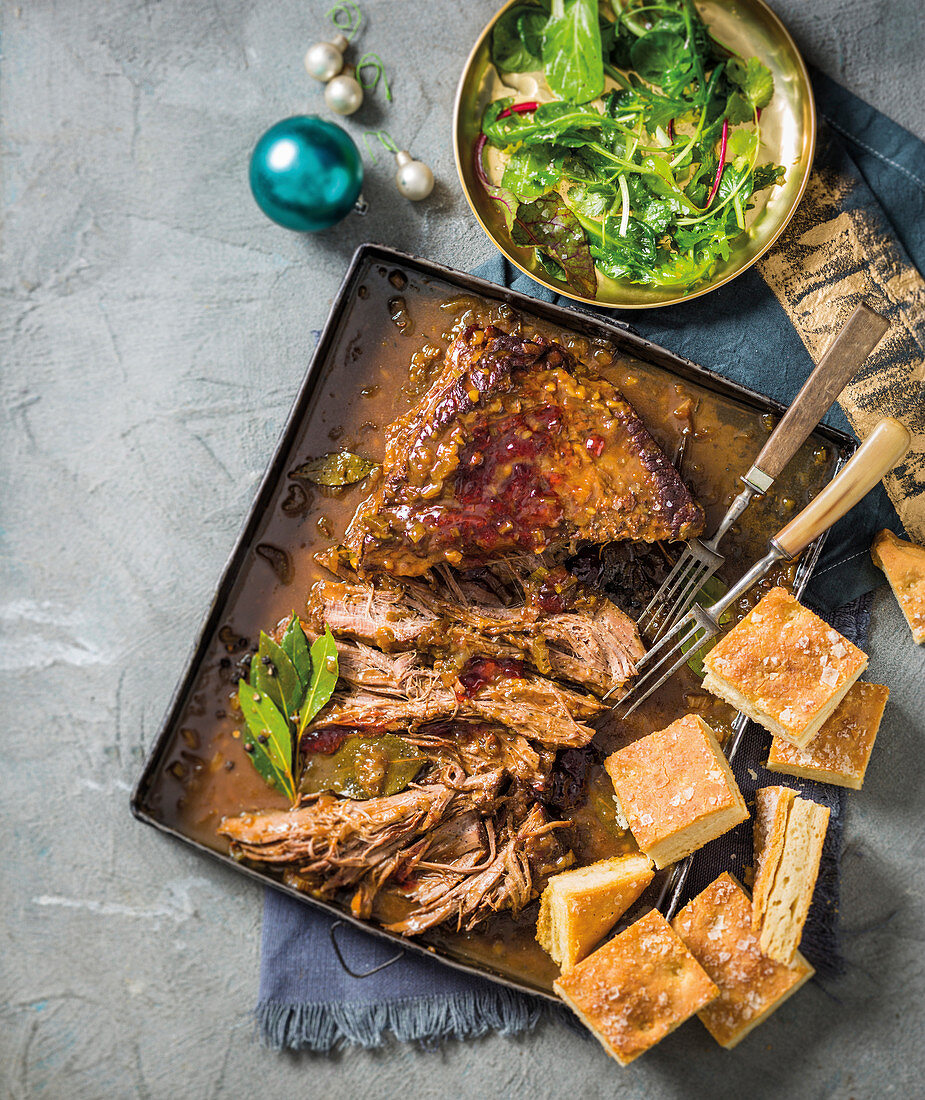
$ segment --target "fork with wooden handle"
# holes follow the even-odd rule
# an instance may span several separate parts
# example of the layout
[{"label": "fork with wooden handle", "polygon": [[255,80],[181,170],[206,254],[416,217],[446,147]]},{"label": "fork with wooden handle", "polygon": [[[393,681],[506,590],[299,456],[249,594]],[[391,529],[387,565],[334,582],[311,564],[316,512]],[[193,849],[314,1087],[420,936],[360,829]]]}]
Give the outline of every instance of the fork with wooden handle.
[{"label": "fork with wooden handle", "polygon": [[842,469],[803,510],[770,539],[768,553],[717,601],[705,608],[695,604],[690,611],[644,655],[637,665],[637,679],[628,694],[614,708],[623,719],[665,682],[719,631],[719,621],[725,610],[734,604],[779,561],[793,558],[857,504],[906,454],[911,443],[911,434],[900,422],[892,418],[884,418]]},{"label": "fork with wooden handle", "polygon": [[709,540],[690,538],[682,555],[637,622],[640,633],[655,643],[685,614],[706,582],[721,566],[725,560],[718,550],[720,541],[739,518],[755,495],[763,495],[802,445],[863,362],[867,359],[889,328],[889,322],[863,304],[859,304],[818,363],[766,442],[749,471],[740,478],[743,487]]}]

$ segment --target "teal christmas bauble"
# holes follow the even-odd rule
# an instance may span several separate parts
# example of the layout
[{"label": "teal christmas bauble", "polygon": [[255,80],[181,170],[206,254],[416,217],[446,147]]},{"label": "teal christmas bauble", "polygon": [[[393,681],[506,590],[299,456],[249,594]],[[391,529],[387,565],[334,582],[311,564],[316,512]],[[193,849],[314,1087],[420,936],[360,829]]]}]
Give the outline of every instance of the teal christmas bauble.
[{"label": "teal christmas bauble", "polygon": [[357,202],[363,182],[363,164],[356,144],[340,126],[315,116],[295,116],[279,122],[266,131],[257,143],[251,158],[249,172],[250,187],[257,204],[268,217],[282,226],[296,231],[315,232],[329,228],[344,218]]}]

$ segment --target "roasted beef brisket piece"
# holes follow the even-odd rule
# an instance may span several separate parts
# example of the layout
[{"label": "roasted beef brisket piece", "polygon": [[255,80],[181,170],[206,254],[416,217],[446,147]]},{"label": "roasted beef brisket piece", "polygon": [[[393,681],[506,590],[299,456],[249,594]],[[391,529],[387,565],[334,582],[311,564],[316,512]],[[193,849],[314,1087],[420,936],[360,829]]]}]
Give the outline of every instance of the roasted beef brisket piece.
[{"label": "roasted beef brisket piece", "polygon": [[535,741],[555,747],[581,747],[592,739],[595,730],[585,723],[605,709],[594,697],[581,694],[520,669],[505,668],[469,693],[459,682],[445,687],[439,674],[431,670],[420,670],[407,677],[400,689],[391,692],[356,689],[335,692],[322,714],[309,728],[309,733],[331,726],[378,732],[408,730],[438,720],[451,720],[457,717],[481,719],[502,725]]},{"label": "roasted beef brisket piece", "polygon": [[531,553],[577,541],[685,539],[702,531],[704,513],[627,401],[610,383],[589,373],[566,348],[544,337],[510,335],[493,326],[471,327],[460,334],[450,347],[443,372],[421,401],[388,428],[382,479],[377,489],[359,508],[348,529],[345,542],[361,575],[382,571],[397,576],[419,576],[442,562],[466,569],[516,554]]},{"label": "roasted beef brisket piece", "polygon": [[[598,693],[614,692],[633,675],[635,664],[645,652],[633,622],[609,600],[581,592],[564,601],[551,584],[548,593],[515,607],[503,607],[484,587],[471,584],[456,593],[441,593],[414,581],[400,585],[381,580],[375,583],[316,582],[308,602],[309,629],[318,634],[326,623],[338,637],[354,638],[369,655],[369,645],[396,654],[407,650],[429,654],[436,659],[454,657],[461,662],[470,657],[523,660],[541,674],[576,682]],[[347,663],[340,666],[344,679],[373,686],[376,671],[372,667],[366,680],[356,678],[357,659],[345,648]],[[572,588],[583,588],[568,577]],[[380,653],[379,664],[389,659]]]},{"label": "roasted beef brisket piece", "polygon": [[232,852],[239,858],[276,867],[300,887],[327,897],[347,888],[353,891],[351,907],[355,915],[369,917],[376,894],[385,886],[397,887],[415,907],[395,929],[411,934],[452,918],[469,929],[500,909],[517,910],[537,896],[547,876],[569,865],[573,858],[553,834],[562,824],[547,821],[544,811],[518,786],[502,793],[506,775],[498,769],[469,776],[457,765],[449,764],[423,783],[393,796],[365,801],[336,798],[327,794],[310,796],[298,809],[245,815],[223,821],[220,832],[231,841]]}]

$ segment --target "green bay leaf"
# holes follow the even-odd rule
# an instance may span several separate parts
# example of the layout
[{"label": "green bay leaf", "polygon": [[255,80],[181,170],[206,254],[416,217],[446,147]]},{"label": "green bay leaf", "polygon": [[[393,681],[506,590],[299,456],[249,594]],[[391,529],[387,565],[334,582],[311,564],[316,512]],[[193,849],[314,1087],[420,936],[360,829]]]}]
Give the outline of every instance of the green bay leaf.
[{"label": "green bay leaf", "polygon": [[243,734],[246,751],[258,772],[272,785],[287,795],[292,802],[295,798],[296,792],[292,768],[292,737],[289,724],[269,697],[242,678],[238,685],[238,698],[247,727],[247,733]]},{"label": "green bay leaf", "polygon": [[350,736],[334,753],[326,754],[316,753],[308,754],[301,776],[300,789],[303,794],[312,794],[327,790],[350,798],[363,800],[394,795],[405,789],[414,779],[426,761],[426,757],[410,743],[393,734],[383,734],[377,737]]},{"label": "green bay leaf", "polygon": [[304,695],[304,685],[292,661],[283,648],[264,632],[261,632],[258,650],[252,661],[253,685],[272,700],[288,720],[299,711]]},{"label": "green bay leaf", "polygon": [[327,703],[330,699],[338,680],[338,658],[335,640],[329,628],[325,627],[324,633],[312,644],[310,652],[312,668],[312,679],[307,689],[299,714],[298,730],[300,737],[308,725]]},{"label": "green bay leaf", "polygon": [[311,658],[306,637],[298,616],[293,612],[281,642],[281,646],[290,659],[298,674],[304,690],[311,683]]},{"label": "green bay leaf", "polygon": [[290,472],[290,477],[308,480],[323,487],[336,488],[359,482],[380,468],[378,464],[351,452],[344,451],[336,453],[329,453],[301,464]]}]

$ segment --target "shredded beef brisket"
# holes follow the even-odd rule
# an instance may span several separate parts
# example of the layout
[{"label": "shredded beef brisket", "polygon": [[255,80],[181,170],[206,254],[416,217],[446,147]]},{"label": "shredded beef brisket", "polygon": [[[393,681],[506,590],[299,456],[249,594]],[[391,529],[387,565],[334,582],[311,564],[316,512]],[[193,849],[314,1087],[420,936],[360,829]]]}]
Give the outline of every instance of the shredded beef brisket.
[{"label": "shredded beef brisket", "polygon": [[456,596],[409,581],[400,585],[385,581],[351,584],[342,581],[316,582],[308,602],[309,626],[317,634],[326,622],[335,634],[392,652],[411,649],[438,657],[451,655],[521,658],[542,674],[572,681],[601,694],[618,690],[631,676],[644,650],[633,621],[606,598],[582,594],[570,596],[570,605],[548,602],[555,610],[549,613],[535,602],[509,608],[491,601],[485,589],[471,584]]},{"label": "shredded beef brisket", "polygon": [[500,769],[469,776],[457,765],[447,765],[428,781],[393,796],[365,801],[338,798],[325,794],[310,797],[296,810],[249,814],[223,821],[220,833],[229,839],[234,855],[258,864],[270,864],[325,897],[346,889],[353,891],[352,910],[357,916],[369,917],[376,894],[386,885],[397,889],[415,905],[396,929],[411,934],[450,918],[469,929],[502,908],[517,911],[539,894],[548,875],[569,865],[572,857],[553,835],[562,823],[547,821],[544,811],[517,788],[502,794],[504,774]]}]

